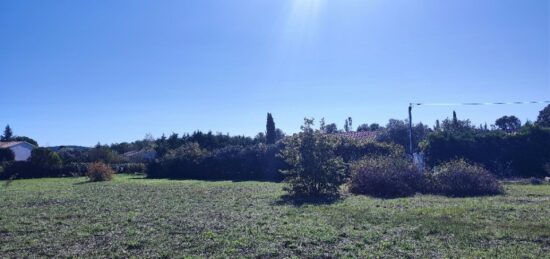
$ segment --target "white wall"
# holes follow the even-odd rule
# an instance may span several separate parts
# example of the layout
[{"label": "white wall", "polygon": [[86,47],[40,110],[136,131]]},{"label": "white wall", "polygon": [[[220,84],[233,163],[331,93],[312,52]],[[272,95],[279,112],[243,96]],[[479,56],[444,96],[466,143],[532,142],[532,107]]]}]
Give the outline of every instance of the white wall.
[{"label": "white wall", "polygon": [[21,143],[11,147],[10,148],[15,155],[15,161],[25,161],[29,159],[31,155],[31,152],[33,148],[33,146],[25,143]]}]

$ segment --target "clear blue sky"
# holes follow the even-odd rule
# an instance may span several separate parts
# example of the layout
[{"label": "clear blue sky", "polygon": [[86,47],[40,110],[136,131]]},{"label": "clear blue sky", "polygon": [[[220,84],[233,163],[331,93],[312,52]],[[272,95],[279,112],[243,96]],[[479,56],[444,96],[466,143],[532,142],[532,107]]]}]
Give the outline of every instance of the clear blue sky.
[{"label": "clear blue sky", "polygon": [[[162,134],[190,132],[200,130],[252,136],[265,129],[266,112],[272,112],[278,127],[289,133],[298,131],[304,117],[324,118],[342,127],[345,117],[352,116],[355,126],[364,122],[385,124],[389,118],[405,119],[408,102],[479,102],[539,100],[550,99],[550,2],[543,0],[422,0],[387,1],[383,0],[264,0],[109,1],[3,0],[0,6],[0,126],[10,123],[16,134],[32,136],[42,145],[110,143],[140,139],[148,132],[158,137]],[[523,120],[535,118],[544,105],[521,105],[515,106],[457,107],[427,107],[415,109],[414,120],[432,125],[436,119],[450,116],[454,108],[460,118],[470,118],[474,123],[493,122],[498,116],[514,114]]]}]

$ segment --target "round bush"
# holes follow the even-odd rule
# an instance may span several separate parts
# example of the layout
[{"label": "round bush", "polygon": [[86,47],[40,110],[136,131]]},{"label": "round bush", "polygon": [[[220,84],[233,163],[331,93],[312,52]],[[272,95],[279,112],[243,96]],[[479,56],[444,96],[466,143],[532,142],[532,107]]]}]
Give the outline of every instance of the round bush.
[{"label": "round bush", "polygon": [[366,158],[356,162],[352,165],[349,185],[349,189],[351,193],[370,195],[376,197],[380,197],[389,198],[411,196],[421,191],[424,181],[422,173],[418,171],[411,162],[403,158],[389,157],[375,157],[373,158]]},{"label": "round bush", "polygon": [[15,157],[15,156],[12,150],[8,148],[0,148],[0,162],[7,162],[14,161]]},{"label": "round bush", "polygon": [[105,164],[100,162],[95,162],[97,163],[93,163],[88,166],[87,175],[90,181],[94,182],[101,181],[111,181],[114,175],[114,172],[111,167]]},{"label": "round bush", "polygon": [[433,193],[456,197],[478,196],[502,194],[504,192],[501,185],[494,176],[481,166],[474,165],[470,164],[463,160],[455,160],[448,162],[434,168],[432,173],[429,177],[430,181],[430,188]]}]

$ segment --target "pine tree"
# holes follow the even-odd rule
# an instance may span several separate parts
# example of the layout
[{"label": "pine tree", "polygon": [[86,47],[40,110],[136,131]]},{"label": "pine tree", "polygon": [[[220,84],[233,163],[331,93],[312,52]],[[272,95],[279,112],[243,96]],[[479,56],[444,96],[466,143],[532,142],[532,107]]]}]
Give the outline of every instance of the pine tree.
[{"label": "pine tree", "polygon": [[0,141],[10,141],[13,136],[13,133],[9,125],[8,124],[5,128],[4,133],[0,139]]},{"label": "pine tree", "polygon": [[276,140],[276,129],[273,117],[272,117],[271,113],[269,113],[267,114],[266,133],[266,143],[269,144],[274,144]]}]

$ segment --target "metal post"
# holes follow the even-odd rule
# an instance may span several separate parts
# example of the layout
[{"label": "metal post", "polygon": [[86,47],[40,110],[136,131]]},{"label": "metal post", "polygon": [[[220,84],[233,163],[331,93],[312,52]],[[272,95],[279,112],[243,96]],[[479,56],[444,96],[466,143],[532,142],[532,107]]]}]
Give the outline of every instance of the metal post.
[{"label": "metal post", "polygon": [[409,113],[409,139],[410,150],[411,157],[413,154],[413,142],[412,121],[412,103],[410,103],[408,111]]}]

